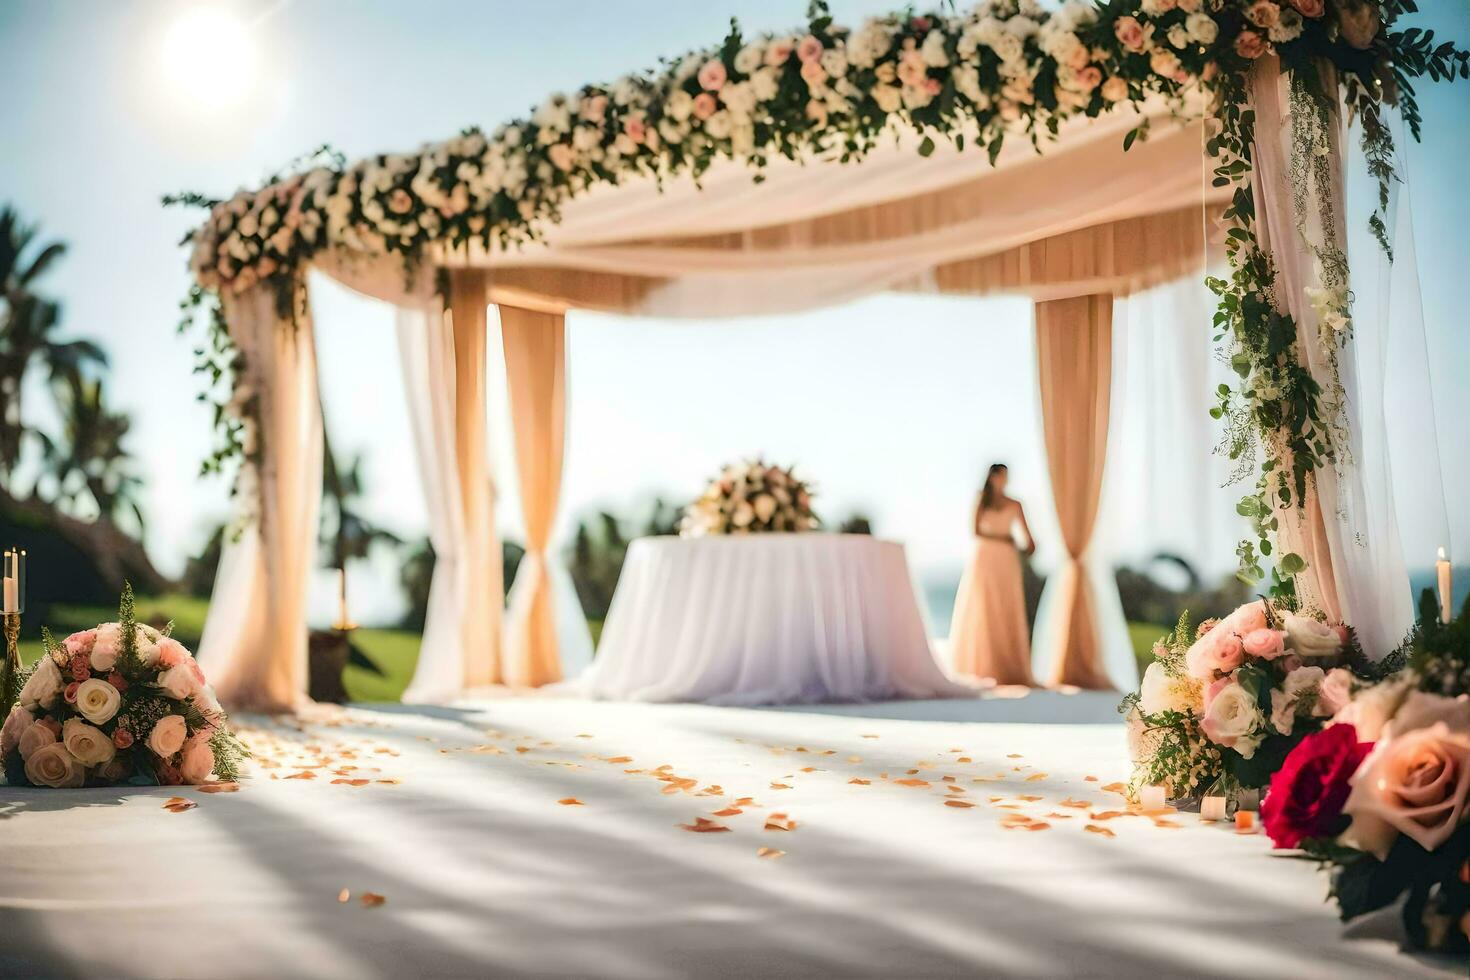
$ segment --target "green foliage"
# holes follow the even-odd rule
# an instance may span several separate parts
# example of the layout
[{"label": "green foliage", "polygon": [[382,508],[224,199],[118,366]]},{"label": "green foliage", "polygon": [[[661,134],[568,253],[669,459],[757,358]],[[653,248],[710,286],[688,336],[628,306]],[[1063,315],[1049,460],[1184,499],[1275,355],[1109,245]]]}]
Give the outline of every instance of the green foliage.
[{"label": "green foliage", "polygon": [[1433,590],[1425,589],[1421,595],[1417,621],[1405,640],[1390,658],[1400,663],[1407,663],[1417,677],[1420,690],[1451,697],[1470,694],[1470,595],[1460,611],[1448,624],[1441,622],[1439,605]]}]

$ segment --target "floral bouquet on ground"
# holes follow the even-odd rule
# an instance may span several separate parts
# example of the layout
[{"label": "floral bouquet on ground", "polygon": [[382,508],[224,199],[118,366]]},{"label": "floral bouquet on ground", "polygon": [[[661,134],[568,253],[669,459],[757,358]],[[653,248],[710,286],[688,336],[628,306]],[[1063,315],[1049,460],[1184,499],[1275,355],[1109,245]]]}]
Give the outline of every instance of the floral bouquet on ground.
[{"label": "floral bouquet on ground", "polygon": [[766,532],[799,532],[811,530],[819,523],[811,508],[812,491],[808,484],[794,476],[792,469],[771,465],[758,458],[729,465],[709,485],[703,494],[686,508],[679,525],[680,534],[685,537]]},{"label": "floral bouquet on ground", "polygon": [[1135,796],[1143,785],[1164,785],[1175,800],[1190,800],[1206,794],[1231,796],[1235,791],[1264,788],[1290,751],[1346,703],[1354,675],[1341,665],[1355,658],[1356,644],[1350,629],[1280,607],[1263,598],[1241,606],[1222,620],[1206,620],[1192,632],[1186,612],[1173,633],[1154,645],[1155,660],[1146,668],[1139,692],[1126,696],[1120,709],[1127,715],[1130,751],[1134,769],[1129,791]]},{"label": "floral bouquet on ground", "polygon": [[119,784],[150,785],[203,784],[214,776],[235,780],[247,751],[228,727],[226,717],[190,651],[164,631],[134,621],[132,589],[124,588],[118,621],[76,633],[59,642],[43,631],[44,654],[25,674],[17,703],[11,705],[0,731],[0,760],[8,784],[65,788]]},{"label": "floral bouquet on ground", "polygon": [[1386,907],[1407,896],[1402,912],[1407,939],[1414,947],[1461,953],[1470,952],[1470,601],[1451,624],[1440,623],[1434,598],[1426,592],[1418,624],[1403,646],[1385,662],[1407,665],[1378,683],[1356,685],[1327,728],[1302,740],[1273,779],[1262,810],[1263,826],[1277,848],[1298,848],[1331,870],[1331,892],[1345,921]]}]

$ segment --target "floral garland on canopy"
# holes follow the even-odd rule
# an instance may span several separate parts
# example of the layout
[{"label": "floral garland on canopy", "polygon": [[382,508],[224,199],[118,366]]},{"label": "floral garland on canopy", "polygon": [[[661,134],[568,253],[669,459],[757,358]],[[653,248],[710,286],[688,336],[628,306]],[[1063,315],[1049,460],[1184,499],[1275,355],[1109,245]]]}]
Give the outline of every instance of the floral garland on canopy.
[{"label": "floral garland on canopy", "polygon": [[[1417,29],[1393,30],[1415,0],[1071,0],[1052,11],[1031,0],[988,0],[966,13],[890,13],[853,30],[834,24],[823,2],[812,3],[806,26],[786,36],[745,37],[735,24],[721,45],[672,60],[664,68],[550,97],[531,115],[487,134],[475,128],[414,153],[375,156],[350,166],[313,154],[306,168],[224,201],[187,193],[164,201],[209,207],[209,220],[189,237],[196,286],[185,303],[185,322],[208,310],[211,339],[199,352],[200,370],[210,376],[223,443],[205,466],[215,470],[259,448],[253,395],[230,390],[242,367],[217,298],[264,283],[275,287],[284,317],[297,305],[299,273],[321,251],[339,247],[367,255],[399,254],[411,270],[423,262],[431,246],[510,246],[535,240],[566,202],[595,185],[699,175],[721,157],[748,163],[757,181],[771,158],[823,157],[855,162],[896,130],[921,133],[920,154],[932,153],[936,138],[983,147],[993,164],[1007,139],[1050,140],[1069,117],[1097,117],[1117,105],[1161,103],[1182,114],[1200,94],[1208,101],[1216,185],[1235,189],[1225,212],[1230,278],[1209,281],[1221,300],[1214,324],[1241,381],[1222,388],[1214,415],[1227,425],[1222,447],[1259,485],[1239,506],[1258,532],[1239,548],[1243,577],[1259,581],[1276,527],[1275,508],[1300,505],[1311,470],[1336,463],[1343,454],[1340,390],[1320,387],[1305,368],[1293,320],[1271,297],[1274,269],[1257,241],[1250,178],[1254,115],[1247,106],[1247,74],[1259,59],[1275,53],[1293,80],[1292,110],[1322,124],[1293,150],[1293,168],[1310,168],[1339,93],[1361,122],[1363,149],[1381,191],[1373,229],[1387,245],[1383,217],[1395,171],[1385,106],[1396,104],[1416,138],[1420,121],[1412,81],[1470,77],[1470,55]],[[1335,378],[1336,355],[1351,329],[1342,246],[1328,241],[1319,254],[1328,288],[1312,300],[1327,327],[1317,340]],[[1278,556],[1275,591],[1290,598],[1290,576],[1305,566],[1297,555]],[[1315,68],[1324,61],[1336,67],[1339,91],[1326,91]],[[1125,148],[1147,133],[1146,121],[1126,135]]]}]

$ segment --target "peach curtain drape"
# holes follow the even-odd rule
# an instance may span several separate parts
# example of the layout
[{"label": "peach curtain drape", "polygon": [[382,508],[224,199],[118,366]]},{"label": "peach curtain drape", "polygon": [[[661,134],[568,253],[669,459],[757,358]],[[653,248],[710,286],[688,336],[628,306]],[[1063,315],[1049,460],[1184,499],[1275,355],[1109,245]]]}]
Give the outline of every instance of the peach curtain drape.
[{"label": "peach curtain drape", "polygon": [[454,432],[459,490],[466,544],[462,554],[466,601],[463,607],[461,628],[463,680],[466,689],[488,685],[501,681],[500,658],[504,585],[499,541],[494,518],[494,504],[487,429],[487,305],[485,276],[469,270],[451,273],[449,314],[453,332],[455,396]]},{"label": "peach curtain drape", "polygon": [[1097,604],[1083,561],[1092,538],[1100,500],[1107,447],[1111,390],[1112,334],[1112,296],[1095,294],[1035,303],[1037,364],[1045,441],[1056,510],[1068,558],[1049,585],[1054,628],[1048,632],[1052,642],[1050,682],[1100,690],[1113,687],[1103,666]]},{"label": "peach curtain drape", "polygon": [[562,679],[548,549],[561,489],[565,425],[565,317],[560,314],[502,305],[499,309],[521,499],[526,535],[526,550],[511,591],[502,679],[512,686],[538,686]]},{"label": "peach curtain drape", "polygon": [[321,491],[323,439],[314,337],[302,282],[297,282],[292,300],[296,315],[281,317],[274,288],[263,286],[222,298],[232,337],[246,360],[242,382],[255,392],[260,425],[259,452],[241,471],[240,494],[259,508],[237,539],[227,537],[198,654],[222,701],[239,710],[290,711],[306,701],[307,657],[306,605],[309,578],[317,541],[317,517]]}]

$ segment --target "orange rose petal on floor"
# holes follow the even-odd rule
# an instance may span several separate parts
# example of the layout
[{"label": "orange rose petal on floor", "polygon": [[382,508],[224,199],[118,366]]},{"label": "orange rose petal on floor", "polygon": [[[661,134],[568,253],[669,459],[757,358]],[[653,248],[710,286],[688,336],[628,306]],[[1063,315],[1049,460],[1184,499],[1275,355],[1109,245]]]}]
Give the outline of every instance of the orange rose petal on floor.
[{"label": "orange rose petal on floor", "polygon": [[379,894],[369,891],[362,894],[360,899],[361,903],[364,907],[377,907],[382,905],[386,902],[386,898]]},{"label": "orange rose petal on floor", "polygon": [[1182,829],[1184,825],[1169,819],[1160,818],[1153,821],[1155,827],[1167,829]]},{"label": "orange rose petal on floor", "polygon": [[787,853],[783,850],[769,847],[760,847],[757,851],[758,858],[777,859],[782,857]]},{"label": "orange rose petal on floor", "polygon": [[787,790],[793,788],[793,787],[787,784],[775,782],[770,783],[770,788],[774,790]]},{"label": "orange rose petal on floor", "polygon": [[174,813],[181,813],[195,808],[199,805],[195,802],[181,797],[171,797],[163,806],[162,808]]},{"label": "orange rose petal on floor", "polygon": [[1019,759],[1024,757],[1020,754],[1017,753],[1007,754],[1007,758],[1014,759]]},{"label": "orange rose petal on floor", "polygon": [[952,798],[943,801],[946,806],[958,808],[971,808],[975,806],[974,802]]},{"label": "orange rose petal on floor", "polygon": [[1071,819],[1073,815],[1056,812],[1050,812],[1044,815],[1052,819]]},{"label": "orange rose petal on floor", "polygon": [[568,806],[581,806],[585,805],[582,801],[574,797],[567,797],[557,801],[559,805]]},{"label": "orange rose petal on floor", "polygon": [[958,763],[970,763],[973,761],[971,757],[967,756],[959,756],[956,761]]},{"label": "orange rose petal on floor", "polygon": [[741,814],[744,811],[738,807],[730,806],[723,809],[713,812],[712,816],[723,817],[727,817]]},{"label": "orange rose petal on floor", "polygon": [[310,780],[316,778],[316,773],[309,770],[305,770],[283,777],[286,779],[299,779]]},{"label": "orange rose petal on floor", "polygon": [[1125,811],[1111,810],[1109,811],[1095,811],[1090,814],[1091,819],[1097,821],[1104,821],[1126,816],[1132,815]]},{"label": "orange rose petal on floor", "polygon": [[878,739],[880,736],[876,734],[863,734],[859,737],[866,739]]},{"label": "orange rose petal on floor", "polygon": [[1048,778],[1048,774],[1039,772],[1028,776],[1026,780],[1028,782],[1034,782],[1043,780]]},{"label": "orange rose petal on floor", "polygon": [[236,792],[241,788],[237,782],[227,781],[219,781],[202,784],[192,788],[198,791],[211,794],[218,793],[229,793]]},{"label": "orange rose petal on floor", "polygon": [[920,788],[929,786],[931,782],[921,779],[911,778],[894,780],[895,784],[910,787]]},{"label": "orange rose petal on floor", "polygon": [[1042,800],[1043,796],[1031,795],[1018,795],[1017,799],[1018,799],[1024,802],[1034,802]]},{"label": "orange rose petal on floor", "polygon": [[1090,808],[1091,802],[1073,799],[1070,797],[1061,801],[1059,805],[1067,808],[1086,809]]},{"label": "orange rose petal on floor", "polygon": [[791,831],[796,829],[797,825],[796,821],[792,820],[784,813],[773,813],[768,816],[764,830]]},{"label": "orange rose petal on floor", "polygon": [[1127,796],[1127,789],[1124,783],[1118,782],[1114,782],[1101,787],[1103,791],[1116,793]]},{"label": "orange rose petal on floor", "polygon": [[862,785],[870,785],[871,781],[867,779],[854,777],[849,780],[849,784]]},{"label": "orange rose petal on floor", "polygon": [[1084,781],[1091,782],[1099,782],[1098,777],[1092,775],[1088,775],[1084,777]]},{"label": "orange rose petal on floor", "polygon": [[614,756],[604,758],[603,761],[612,764],[625,764],[633,761],[631,756]]},{"label": "orange rose petal on floor", "polygon": [[349,901],[351,894],[349,889],[344,887],[340,891],[337,898],[339,903],[345,903]]},{"label": "orange rose petal on floor", "polygon": [[1084,827],[1085,831],[1091,833],[1110,838],[1115,837],[1115,833],[1110,829],[1094,824],[1089,824]]},{"label": "orange rose petal on floor", "polygon": [[702,817],[696,817],[693,824],[679,824],[680,828],[690,832],[701,833],[729,832],[730,828],[719,823]]},{"label": "orange rose petal on floor", "polygon": [[393,785],[398,785],[402,783],[402,780],[398,778],[383,778],[375,780],[378,784]]}]

